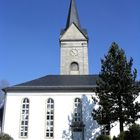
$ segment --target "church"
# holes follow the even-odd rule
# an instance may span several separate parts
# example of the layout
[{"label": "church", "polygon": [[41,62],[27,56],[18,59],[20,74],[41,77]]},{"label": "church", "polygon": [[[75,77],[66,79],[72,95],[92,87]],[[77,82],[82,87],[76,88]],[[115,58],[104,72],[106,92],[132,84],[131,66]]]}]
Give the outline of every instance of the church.
[{"label": "church", "polygon": [[[80,22],[75,2],[75,0],[71,0],[68,14],[66,26],[60,33],[60,75],[49,75],[33,80],[10,87],[4,89],[6,96],[4,111],[2,131],[10,135],[16,140],[21,140],[25,139],[30,140],[45,140],[49,139],[54,140],[96,140],[96,138],[100,132],[100,128],[96,121],[91,116],[92,111],[95,104],[92,98],[96,97],[94,92],[96,85],[96,80],[98,79],[98,75],[89,75],[88,52],[88,35],[86,29],[82,28]],[[116,129],[111,131],[112,135],[116,133]]]}]

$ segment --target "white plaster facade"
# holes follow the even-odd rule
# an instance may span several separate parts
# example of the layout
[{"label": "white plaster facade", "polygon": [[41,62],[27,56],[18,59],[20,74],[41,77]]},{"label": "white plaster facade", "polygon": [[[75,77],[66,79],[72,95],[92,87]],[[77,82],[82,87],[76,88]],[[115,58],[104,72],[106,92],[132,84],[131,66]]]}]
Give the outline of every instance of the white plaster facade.
[{"label": "white plaster facade", "polygon": [[85,129],[84,127],[85,135],[85,140],[89,140],[93,138],[94,136],[98,134],[99,128],[96,122],[92,120],[91,112],[92,112],[93,107],[93,103],[91,97],[94,94],[91,92],[49,92],[51,93],[43,92],[44,93],[38,92],[31,93],[27,92],[25,93],[23,92],[19,93],[7,93],[7,97],[6,99],[4,116],[5,116],[3,123],[3,132],[10,134],[14,139],[15,140],[21,140],[26,138],[20,138],[20,128],[21,118],[22,100],[27,97],[30,101],[29,116],[29,124],[28,135],[27,140],[46,140],[45,134],[46,112],[46,102],[48,98],[52,98],[54,101],[54,138],[51,140],[60,140],[65,139],[63,140],[71,139],[71,127],[70,127],[74,105],[74,99],[78,97],[82,99],[83,120],[85,124]]},{"label": "white plaster facade", "polygon": [[[83,91],[85,92],[31,92],[33,93],[29,92],[23,93],[25,92],[17,93],[19,92],[13,93],[14,92],[7,93],[5,105],[4,115],[3,126],[2,131],[11,135],[14,139],[15,140],[21,140],[25,139],[30,140],[45,140],[50,139],[45,137],[46,119],[46,102],[48,98],[52,98],[54,101],[54,138],[50,138],[52,139],[50,140],[72,140],[71,135],[72,137],[72,133],[70,125],[71,125],[72,116],[74,109],[74,99],[77,98],[81,98],[82,100],[82,119],[85,125],[84,130],[84,140],[96,140],[96,136],[99,135],[100,131],[100,127],[95,120],[94,121],[91,115],[91,114],[94,107],[96,108],[97,107],[93,101],[91,97],[96,98],[96,97],[95,93],[89,91],[87,92]],[[21,118],[22,100],[27,97],[30,101],[29,116],[29,123],[28,136],[29,137],[25,138],[20,137],[20,128]],[[119,123],[116,122],[114,127],[111,130],[111,137],[116,136],[119,134]],[[140,119],[136,122],[140,124]],[[138,102],[140,97],[137,98]]]}]

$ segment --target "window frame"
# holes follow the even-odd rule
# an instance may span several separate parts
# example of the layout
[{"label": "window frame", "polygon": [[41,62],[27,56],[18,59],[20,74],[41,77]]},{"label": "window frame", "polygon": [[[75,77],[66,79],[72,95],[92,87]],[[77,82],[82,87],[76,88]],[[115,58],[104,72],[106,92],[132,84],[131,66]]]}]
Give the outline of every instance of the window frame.
[{"label": "window frame", "polygon": [[81,98],[76,97],[74,100],[74,109],[73,113],[74,111],[73,116],[73,122],[76,123],[81,123],[82,121],[82,102]]},{"label": "window frame", "polygon": [[30,102],[29,98],[25,97],[27,98],[23,98],[21,104],[20,120],[20,124],[19,133],[20,138],[28,138],[29,126],[29,119],[30,113],[29,115],[30,111]]},{"label": "window frame", "polygon": [[46,101],[46,113],[45,117],[46,115],[45,120],[45,138],[49,139],[53,139],[54,137],[54,107],[55,103],[54,105],[54,99],[52,98],[48,98]]}]

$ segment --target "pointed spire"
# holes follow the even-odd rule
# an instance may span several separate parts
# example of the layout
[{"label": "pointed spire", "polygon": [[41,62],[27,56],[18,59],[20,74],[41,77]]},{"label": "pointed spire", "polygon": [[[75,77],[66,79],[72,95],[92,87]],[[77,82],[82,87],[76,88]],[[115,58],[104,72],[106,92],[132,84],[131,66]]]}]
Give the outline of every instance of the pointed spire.
[{"label": "pointed spire", "polygon": [[75,0],[71,0],[69,10],[67,21],[66,26],[66,30],[73,22],[77,27],[81,28],[79,19],[77,10],[75,2]]}]

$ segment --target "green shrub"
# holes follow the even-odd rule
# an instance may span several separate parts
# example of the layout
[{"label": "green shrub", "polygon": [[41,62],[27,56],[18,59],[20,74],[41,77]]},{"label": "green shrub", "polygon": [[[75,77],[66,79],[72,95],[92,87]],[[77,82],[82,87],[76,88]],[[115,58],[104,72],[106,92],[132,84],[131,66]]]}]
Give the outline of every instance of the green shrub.
[{"label": "green shrub", "polygon": [[111,140],[111,138],[109,136],[105,135],[101,135],[97,137],[96,140]]},{"label": "green shrub", "polygon": [[133,125],[129,127],[128,131],[121,132],[118,136],[119,137],[113,137],[113,140],[140,140],[140,125],[136,124],[133,124]]},{"label": "green shrub", "polygon": [[118,138],[114,136],[113,139],[114,140],[118,140]]},{"label": "green shrub", "polygon": [[135,124],[129,127],[129,140],[140,140],[140,125],[136,124]]},{"label": "green shrub", "polygon": [[123,132],[122,132],[118,135],[117,140],[127,140],[127,136],[128,134],[127,133],[129,132],[125,131]]},{"label": "green shrub", "polygon": [[13,140],[13,138],[7,134],[1,133],[0,136],[0,140]]}]

